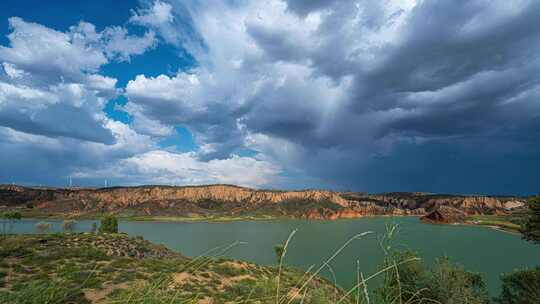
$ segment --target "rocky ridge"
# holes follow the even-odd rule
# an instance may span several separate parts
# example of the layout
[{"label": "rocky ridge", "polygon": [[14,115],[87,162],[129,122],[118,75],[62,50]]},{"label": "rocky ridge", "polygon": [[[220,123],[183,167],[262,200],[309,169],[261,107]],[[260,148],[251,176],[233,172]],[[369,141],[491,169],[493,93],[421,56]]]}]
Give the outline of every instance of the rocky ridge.
[{"label": "rocky ridge", "polygon": [[154,186],[68,189],[56,188],[31,188],[4,184],[0,189],[0,207],[30,209],[36,212],[41,211],[49,214],[80,215],[110,212],[130,216],[180,216],[184,217],[203,216],[228,216],[261,215],[316,219],[353,218],[374,215],[425,215],[441,206],[454,208],[468,215],[485,214],[503,214],[512,209],[524,206],[525,199],[518,197],[496,197],[473,195],[439,195],[424,193],[393,193],[371,194],[352,192],[338,192],[322,190],[287,191],[259,190],[229,185],[187,186],[180,187],[166,186]]}]

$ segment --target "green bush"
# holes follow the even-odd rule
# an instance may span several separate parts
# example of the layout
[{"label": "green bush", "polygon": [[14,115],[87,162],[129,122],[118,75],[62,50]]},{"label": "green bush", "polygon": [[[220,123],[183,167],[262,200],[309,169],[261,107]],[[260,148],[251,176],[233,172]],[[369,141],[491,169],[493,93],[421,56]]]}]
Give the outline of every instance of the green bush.
[{"label": "green bush", "polygon": [[461,266],[452,265],[446,257],[438,260],[431,272],[431,280],[428,288],[431,292],[431,298],[445,304],[459,304],[463,303],[474,304],[478,304],[489,303],[487,289],[480,274],[466,270]]},{"label": "green bush", "polygon": [[535,243],[540,244],[540,195],[529,200],[528,205],[528,212],[525,220],[521,226],[521,231],[523,235],[523,238],[527,240]]},{"label": "green bush", "polygon": [[377,293],[380,303],[417,303],[432,302],[444,304],[460,304],[464,303],[473,304],[484,304],[489,303],[487,290],[483,281],[479,274],[467,271],[463,267],[452,264],[448,259],[444,258],[437,260],[431,269],[426,269],[423,265],[416,257],[414,253],[408,251],[394,254],[385,260],[385,267],[391,267],[386,271],[382,287],[378,289]]},{"label": "green bush", "polygon": [[283,245],[276,245],[274,248],[275,253],[277,262],[278,267],[281,264],[285,250]]},{"label": "green bush", "polygon": [[97,229],[97,225],[94,221],[93,223],[92,221],[91,228],[90,232],[94,234],[95,232],[96,234]]},{"label": "green bush", "polygon": [[538,303],[540,300],[540,267],[538,266],[535,268],[529,269],[517,270],[512,273],[501,275],[502,287],[501,295],[495,301],[500,304],[529,304]]},{"label": "green bush", "polygon": [[116,217],[112,215],[106,215],[101,219],[101,223],[99,228],[99,232],[102,233],[118,233],[118,221]]},{"label": "green bush", "polygon": [[[0,217],[2,220],[2,233],[4,234],[11,233],[12,227],[13,229],[13,224],[18,221],[21,220],[22,216],[21,213],[17,212],[4,212]],[[8,229],[6,229],[6,224],[8,224]]]}]

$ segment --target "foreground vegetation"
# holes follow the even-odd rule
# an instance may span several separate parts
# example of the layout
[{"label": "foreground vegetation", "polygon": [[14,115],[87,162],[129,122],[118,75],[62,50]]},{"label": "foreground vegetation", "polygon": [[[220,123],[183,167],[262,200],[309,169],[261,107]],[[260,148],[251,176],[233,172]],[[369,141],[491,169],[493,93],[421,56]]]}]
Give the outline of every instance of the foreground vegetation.
[{"label": "foreground vegetation", "polygon": [[[501,294],[491,300],[480,274],[469,271],[445,258],[439,258],[433,266],[427,267],[415,252],[408,251],[395,251],[392,247],[392,239],[396,229],[390,226],[385,234],[378,236],[385,257],[379,271],[368,275],[357,268],[357,281],[351,289],[344,289],[319,276],[322,269],[330,269],[331,262],[349,244],[371,234],[367,232],[354,236],[327,259],[305,271],[285,267],[288,244],[294,240],[294,231],[284,244],[276,246],[276,266],[262,266],[223,258],[224,254],[238,243],[210,250],[202,257],[188,258],[163,246],[153,244],[140,238],[118,233],[118,220],[111,216],[104,217],[99,228],[93,227],[91,233],[71,233],[76,222],[67,220],[62,226],[64,233],[46,234],[51,227],[44,222],[36,225],[42,235],[11,235],[6,232],[21,217],[10,213],[0,239],[0,303],[230,303],[323,303],[404,304],[410,303],[473,304],[527,304],[540,303],[540,267],[520,270],[501,275]],[[532,242],[540,243],[540,200],[531,200],[531,205],[520,226],[525,239]]]},{"label": "foreground vegetation", "polygon": [[[404,303],[441,303],[445,304],[478,303],[491,303],[480,274],[468,271],[445,258],[441,258],[430,268],[423,264],[419,257],[412,252],[393,251],[390,245],[392,230],[382,238],[381,244],[387,255],[379,271],[373,274],[365,274],[358,270],[357,282],[353,288],[345,290],[317,275],[322,270],[328,267],[333,257],[338,256],[340,249],[320,265],[312,267],[308,272],[281,266],[286,259],[287,248],[290,238],[284,245],[276,246],[277,264],[272,267],[225,259],[221,256],[236,244],[209,250],[206,257],[190,258],[139,238],[116,233],[65,233],[61,234],[5,236],[0,241],[0,303],[222,303],[373,303],[377,304]],[[503,293],[494,301],[501,304],[520,303],[538,303],[540,287],[540,268],[502,275]],[[370,233],[354,236],[350,241],[359,241]]]},{"label": "foreground vegetation", "polygon": [[[230,215],[212,215],[204,216],[200,215],[188,216],[172,216],[150,215],[139,215],[119,214],[115,214],[116,218],[123,221],[159,221],[182,222],[227,222],[249,220],[268,220],[291,219],[288,217],[265,214],[258,214],[238,215],[234,216]],[[62,220],[66,218],[70,218],[76,220],[98,220],[104,217],[104,213],[97,213],[73,214],[66,217],[66,214],[56,213],[49,213],[33,209],[13,209],[15,210],[6,213],[16,213],[20,214],[22,218],[27,218],[49,220]]]},{"label": "foreground vegetation", "polygon": [[225,251],[234,245],[222,248],[217,248],[208,253],[209,257],[190,259],[161,246],[157,246],[140,238],[132,238],[124,234],[64,234],[25,236],[7,236],[0,241],[0,274],[1,280],[0,303],[190,303],[224,303],[242,301],[252,303],[275,303],[278,271],[280,272],[280,298],[304,297],[306,303],[327,303],[342,293],[329,282],[317,276],[308,282],[299,295],[293,295],[299,285],[307,282],[307,275],[302,271],[291,269],[284,269],[279,271],[277,267],[266,267],[220,258]]},{"label": "foreground vegetation", "polygon": [[479,215],[471,216],[467,217],[466,223],[475,225],[486,226],[506,231],[515,233],[519,233],[525,217],[521,214],[512,214],[510,215]]}]

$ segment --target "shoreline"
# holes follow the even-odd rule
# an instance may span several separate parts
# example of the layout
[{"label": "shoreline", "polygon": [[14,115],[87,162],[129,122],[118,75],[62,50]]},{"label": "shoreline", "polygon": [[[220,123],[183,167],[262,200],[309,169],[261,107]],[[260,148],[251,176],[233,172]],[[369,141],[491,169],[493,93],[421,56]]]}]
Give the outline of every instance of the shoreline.
[{"label": "shoreline", "polygon": [[[418,220],[425,224],[456,226],[472,226],[483,227],[513,234],[519,234],[519,225],[506,221],[504,216],[493,216],[489,215],[489,219],[487,219],[469,218],[464,222],[450,223],[424,221],[420,220],[421,215],[396,215],[398,214],[384,215],[379,214],[377,215],[367,215],[356,217],[346,217],[331,219],[322,218],[318,219],[268,215],[264,216],[209,216],[205,217],[201,216],[193,217],[167,216],[128,216],[116,215],[119,221],[134,222],[158,222],[181,223],[222,223],[248,221],[261,222],[269,222],[289,220],[298,220],[322,222],[326,222],[372,218],[397,217],[414,217],[420,219]],[[28,214],[21,212],[23,219],[48,220],[57,220],[59,221],[68,219],[77,220],[92,220],[99,221],[102,215],[83,215],[79,216],[71,214],[62,215],[60,214],[50,215]]]},{"label": "shoreline", "polygon": [[[504,221],[498,224],[488,221],[484,222],[476,220],[472,220],[468,219],[467,221],[461,222],[446,223],[442,222],[437,223],[437,222],[426,221],[422,221],[423,223],[428,224],[438,225],[455,226],[481,227],[508,233],[516,235],[520,235],[520,226],[516,224],[510,222]],[[501,218],[505,218],[502,215]]]},{"label": "shoreline", "polygon": [[477,223],[466,222],[464,223],[458,224],[456,225],[471,226],[482,227],[512,234],[516,235],[520,235],[519,229],[518,227],[514,228],[509,228],[508,226],[500,225],[489,224]]},{"label": "shoreline", "polygon": [[[392,214],[390,215],[379,214],[375,215],[367,215],[356,217],[344,217],[332,219],[328,218],[307,218],[283,216],[273,216],[269,215],[265,216],[220,216],[198,217],[163,216],[129,216],[115,215],[119,221],[148,222],[169,222],[192,223],[204,222],[211,223],[227,222],[248,221],[269,221],[292,220],[317,221],[327,221],[329,222],[347,220],[352,220],[368,218],[395,217],[421,217],[421,215],[402,215]],[[54,214],[56,215],[42,215],[21,213],[23,219],[62,220],[70,219],[75,220],[100,220],[103,215],[84,215],[82,216]]]}]

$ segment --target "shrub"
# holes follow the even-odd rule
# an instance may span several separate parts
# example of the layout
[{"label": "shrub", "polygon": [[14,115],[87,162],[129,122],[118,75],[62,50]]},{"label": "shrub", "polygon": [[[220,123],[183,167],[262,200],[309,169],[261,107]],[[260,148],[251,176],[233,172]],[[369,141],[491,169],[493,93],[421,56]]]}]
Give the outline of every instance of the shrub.
[{"label": "shrub", "polygon": [[118,221],[116,217],[112,215],[106,215],[101,219],[101,223],[99,228],[99,232],[102,233],[118,233]]},{"label": "shrub", "polygon": [[502,290],[500,296],[495,301],[500,304],[529,304],[538,303],[540,296],[540,268],[538,265],[536,268],[530,269],[517,270],[511,273],[502,275],[501,277],[502,285]]},{"label": "shrub", "polygon": [[524,239],[535,243],[540,244],[540,196],[538,196],[533,198],[528,201],[528,207],[529,211],[525,220],[520,229]]},{"label": "shrub", "polygon": [[4,218],[8,220],[19,220],[23,217],[22,216],[19,212],[6,212],[1,216]]},{"label": "shrub", "polygon": [[275,253],[277,261],[277,265],[280,266],[283,258],[284,252],[285,250],[283,245],[276,245],[274,248]]},{"label": "shrub", "polygon": [[459,304],[463,303],[476,304],[480,304],[489,303],[487,289],[480,274],[468,271],[462,267],[451,264],[447,258],[438,259],[431,272],[431,279],[428,287],[431,294],[431,298],[445,304]]},{"label": "shrub", "polygon": [[433,267],[429,270],[425,269],[421,262],[416,257],[414,253],[409,252],[397,253],[393,254],[391,258],[386,258],[385,267],[392,267],[385,274],[383,285],[377,292],[381,303],[409,303],[432,302],[444,304],[460,304],[464,303],[475,304],[484,304],[489,303],[487,290],[483,281],[480,275],[476,273],[467,271],[462,267],[454,265],[446,258],[438,259]]},{"label": "shrub", "polygon": [[97,229],[97,225],[94,221],[91,225],[91,229],[90,232],[92,233],[96,233]]},{"label": "shrub", "polygon": [[[5,234],[10,233],[12,229],[14,223],[22,218],[22,215],[18,212],[6,212],[2,214],[0,218],[2,218],[2,233]],[[6,224],[8,224],[9,228],[10,229],[6,229]]]}]

